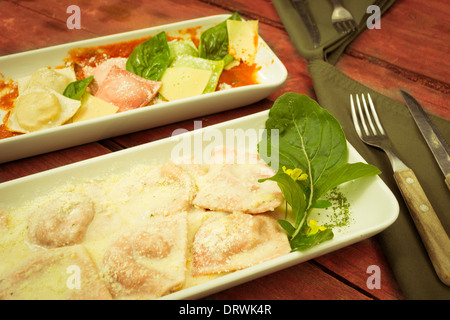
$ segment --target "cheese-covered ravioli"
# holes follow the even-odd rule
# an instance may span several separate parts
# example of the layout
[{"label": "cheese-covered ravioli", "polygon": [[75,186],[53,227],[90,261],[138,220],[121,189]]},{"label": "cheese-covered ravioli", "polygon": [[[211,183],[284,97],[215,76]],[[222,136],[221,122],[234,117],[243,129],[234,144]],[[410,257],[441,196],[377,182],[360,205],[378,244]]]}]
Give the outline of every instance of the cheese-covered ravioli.
[{"label": "cheese-covered ravioli", "polygon": [[8,129],[15,132],[28,133],[59,126],[68,121],[77,111],[81,105],[80,101],[68,98],[51,89],[45,88],[46,89],[31,88],[19,95],[15,103],[15,106],[11,113],[7,123]]},{"label": "cheese-covered ravioli", "polygon": [[94,205],[91,199],[83,194],[73,193],[68,193],[61,196],[57,196],[44,204],[36,207],[30,216],[28,228],[28,235],[30,243],[40,246],[49,248],[67,246],[81,243],[83,240],[89,225],[94,217],[95,213]]},{"label": "cheese-covered ravioli", "polygon": [[283,201],[282,193],[276,182],[268,180],[263,182],[259,182],[260,179],[269,178],[276,173],[256,154],[252,154],[241,152],[231,148],[219,147],[213,153],[211,157],[211,164],[208,173],[197,178],[198,191],[192,203],[201,208],[219,211],[232,212],[241,212],[255,214],[262,213],[273,210],[281,205]]},{"label": "cheese-covered ravioli", "polygon": [[286,234],[281,228],[275,219],[266,214],[257,215],[253,215],[241,213],[234,213],[228,214],[216,212],[202,224],[196,233],[192,246],[194,274],[199,275],[228,272],[243,269],[286,254],[290,252],[290,246]]},{"label": "cheese-covered ravioli", "polygon": [[105,252],[103,259],[104,277],[108,287],[114,298],[119,299],[152,299],[157,298],[179,289],[184,284],[186,273],[187,238],[187,213],[179,213],[168,217],[156,216],[150,218],[145,222],[120,235]]},{"label": "cheese-covered ravioli", "polygon": [[123,179],[121,185],[112,192],[113,196],[118,199],[128,199],[129,206],[138,206],[145,209],[143,212],[145,216],[158,215],[172,215],[181,212],[190,210],[192,206],[192,200],[195,195],[196,189],[193,179],[189,173],[181,167],[171,162],[158,166],[152,169],[138,180],[134,178],[128,181]]},{"label": "cheese-covered ravioli", "polygon": [[82,245],[77,245],[63,248],[49,249],[39,250],[35,252],[19,264],[4,277],[0,277],[0,300],[6,300],[10,299],[17,300],[64,300],[68,299],[75,300],[94,300],[92,299],[108,300],[112,299],[111,295],[99,275],[96,267],[86,249]]}]

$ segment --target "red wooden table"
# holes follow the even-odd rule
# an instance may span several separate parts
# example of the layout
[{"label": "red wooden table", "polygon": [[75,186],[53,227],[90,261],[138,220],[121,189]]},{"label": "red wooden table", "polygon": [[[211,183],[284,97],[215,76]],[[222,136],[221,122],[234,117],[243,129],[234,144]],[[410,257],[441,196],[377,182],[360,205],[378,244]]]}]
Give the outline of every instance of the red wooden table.
[{"label": "red wooden table", "polygon": [[[0,56],[80,40],[213,15],[237,11],[246,19],[259,19],[260,34],[285,65],[289,74],[286,84],[280,89],[260,102],[222,113],[201,117],[203,127],[271,108],[274,100],[283,93],[293,91],[315,97],[311,79],[306,68],[306,62],[295,50],[273,5],[269,0],[246,1],[242,0],[169,0],[155,1],[129,1],[107,0],[73,2],[56,0],[36,1],[5,0],[0,2],[0,26],[2,35],[0,39]],[[353,78],[381,93],[401,101],[397,88],[404,88],[425,104],[429,111],[450,120],[450,70],[449,49],[450,37],[449,22],[450,2],[443,0],[438,1],[400,0],[382,19],[382,27],[379,32],[361,35],[347,49],[336,66]],[[404,299],[377,240],[373,237],[337,251],[207,297],[208,299]],[[193,129],[193,119],[186,121],[87,144],[59,151],[1,164],[0,169],[0,183],[75,162],[167,137],[177,128]],[[77,4],[81,10],[81,29],[68,29],[66,22],[70,14],[65,11],[72,4]],[[370,265],[379,266],[381,271],[381,289],[370,289],[366,283],[371,273],[367,270]],[[417,43],[422,43],[420,52],[415,52]],[[428,59],[422,60],[423,55],[428,55]]]}]

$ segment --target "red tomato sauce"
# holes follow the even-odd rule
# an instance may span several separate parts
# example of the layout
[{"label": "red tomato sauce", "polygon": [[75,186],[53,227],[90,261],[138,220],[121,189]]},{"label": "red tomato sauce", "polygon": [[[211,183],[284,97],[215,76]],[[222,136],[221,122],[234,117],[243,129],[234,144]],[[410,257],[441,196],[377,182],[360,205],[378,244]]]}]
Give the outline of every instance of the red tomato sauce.
[{"label": "red tomato sauce", "polygon": [[218,83],[218,89],[220,85],[224,83],[229,85],[233,87],[237,87],[246,86],[258,83],[257,76],[257,72],[262,68],[256,64],[248,65],[244,63],[240,63],[239,65],[234,67],[229,70],[223,70]]},{"label": "red tomato sauce", "polygon": [[[18,95],[18,88],[16,83],[11,79],[7,81],[0,76],[0,109],[8,111],[14,107],[14,103]],[[8,119],[9,113],[7,113],[4,118],[0,127],[0,139],[15,136],[21,133],[16,133],[9,131],[3,123],[6,123]]]}]

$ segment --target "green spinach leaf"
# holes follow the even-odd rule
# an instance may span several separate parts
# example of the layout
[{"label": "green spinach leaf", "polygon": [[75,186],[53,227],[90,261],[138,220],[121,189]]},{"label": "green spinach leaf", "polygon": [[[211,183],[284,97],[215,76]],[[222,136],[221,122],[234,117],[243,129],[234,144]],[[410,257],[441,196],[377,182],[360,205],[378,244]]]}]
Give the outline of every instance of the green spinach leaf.
[{"label": "green spinach leaf", "polygon": [[87,88],[89,84],[90,84],[94,77],[90,76],[86,78],[81,80],[74,81],[68,84],[63,93],[63,95],[69,98],[77,100],[81,100],[82,97],[86,91]]},{"label": "green spinach leaf", "polygon": [[126,70],[131,72],[146,79],[157,81],[161,78],[164,72],[172,61],[169,47],[168,45],[166,33],[162,31],[139,45],[134,49],[128,58],[126,64]]}]

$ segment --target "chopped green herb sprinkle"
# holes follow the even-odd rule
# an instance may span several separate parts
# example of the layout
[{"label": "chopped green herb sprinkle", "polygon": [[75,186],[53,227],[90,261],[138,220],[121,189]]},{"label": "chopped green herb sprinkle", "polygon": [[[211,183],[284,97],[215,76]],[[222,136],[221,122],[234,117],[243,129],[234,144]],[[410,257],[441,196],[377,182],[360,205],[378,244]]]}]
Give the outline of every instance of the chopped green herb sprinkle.
[{"label": "chopped green herb sprinkle", "polygon": [[332,210],[332,213],[327,213],[327,217],[329,218],[329,222],[323,225],[328,228],[340,228],[349,226],[352,220],[351,215],[350,209],[350,205],[347,198],[344,193],[336,188],[335,188],[328,192],[325,196],[326,200],[330,201],[333,205],[325,210]]}]

